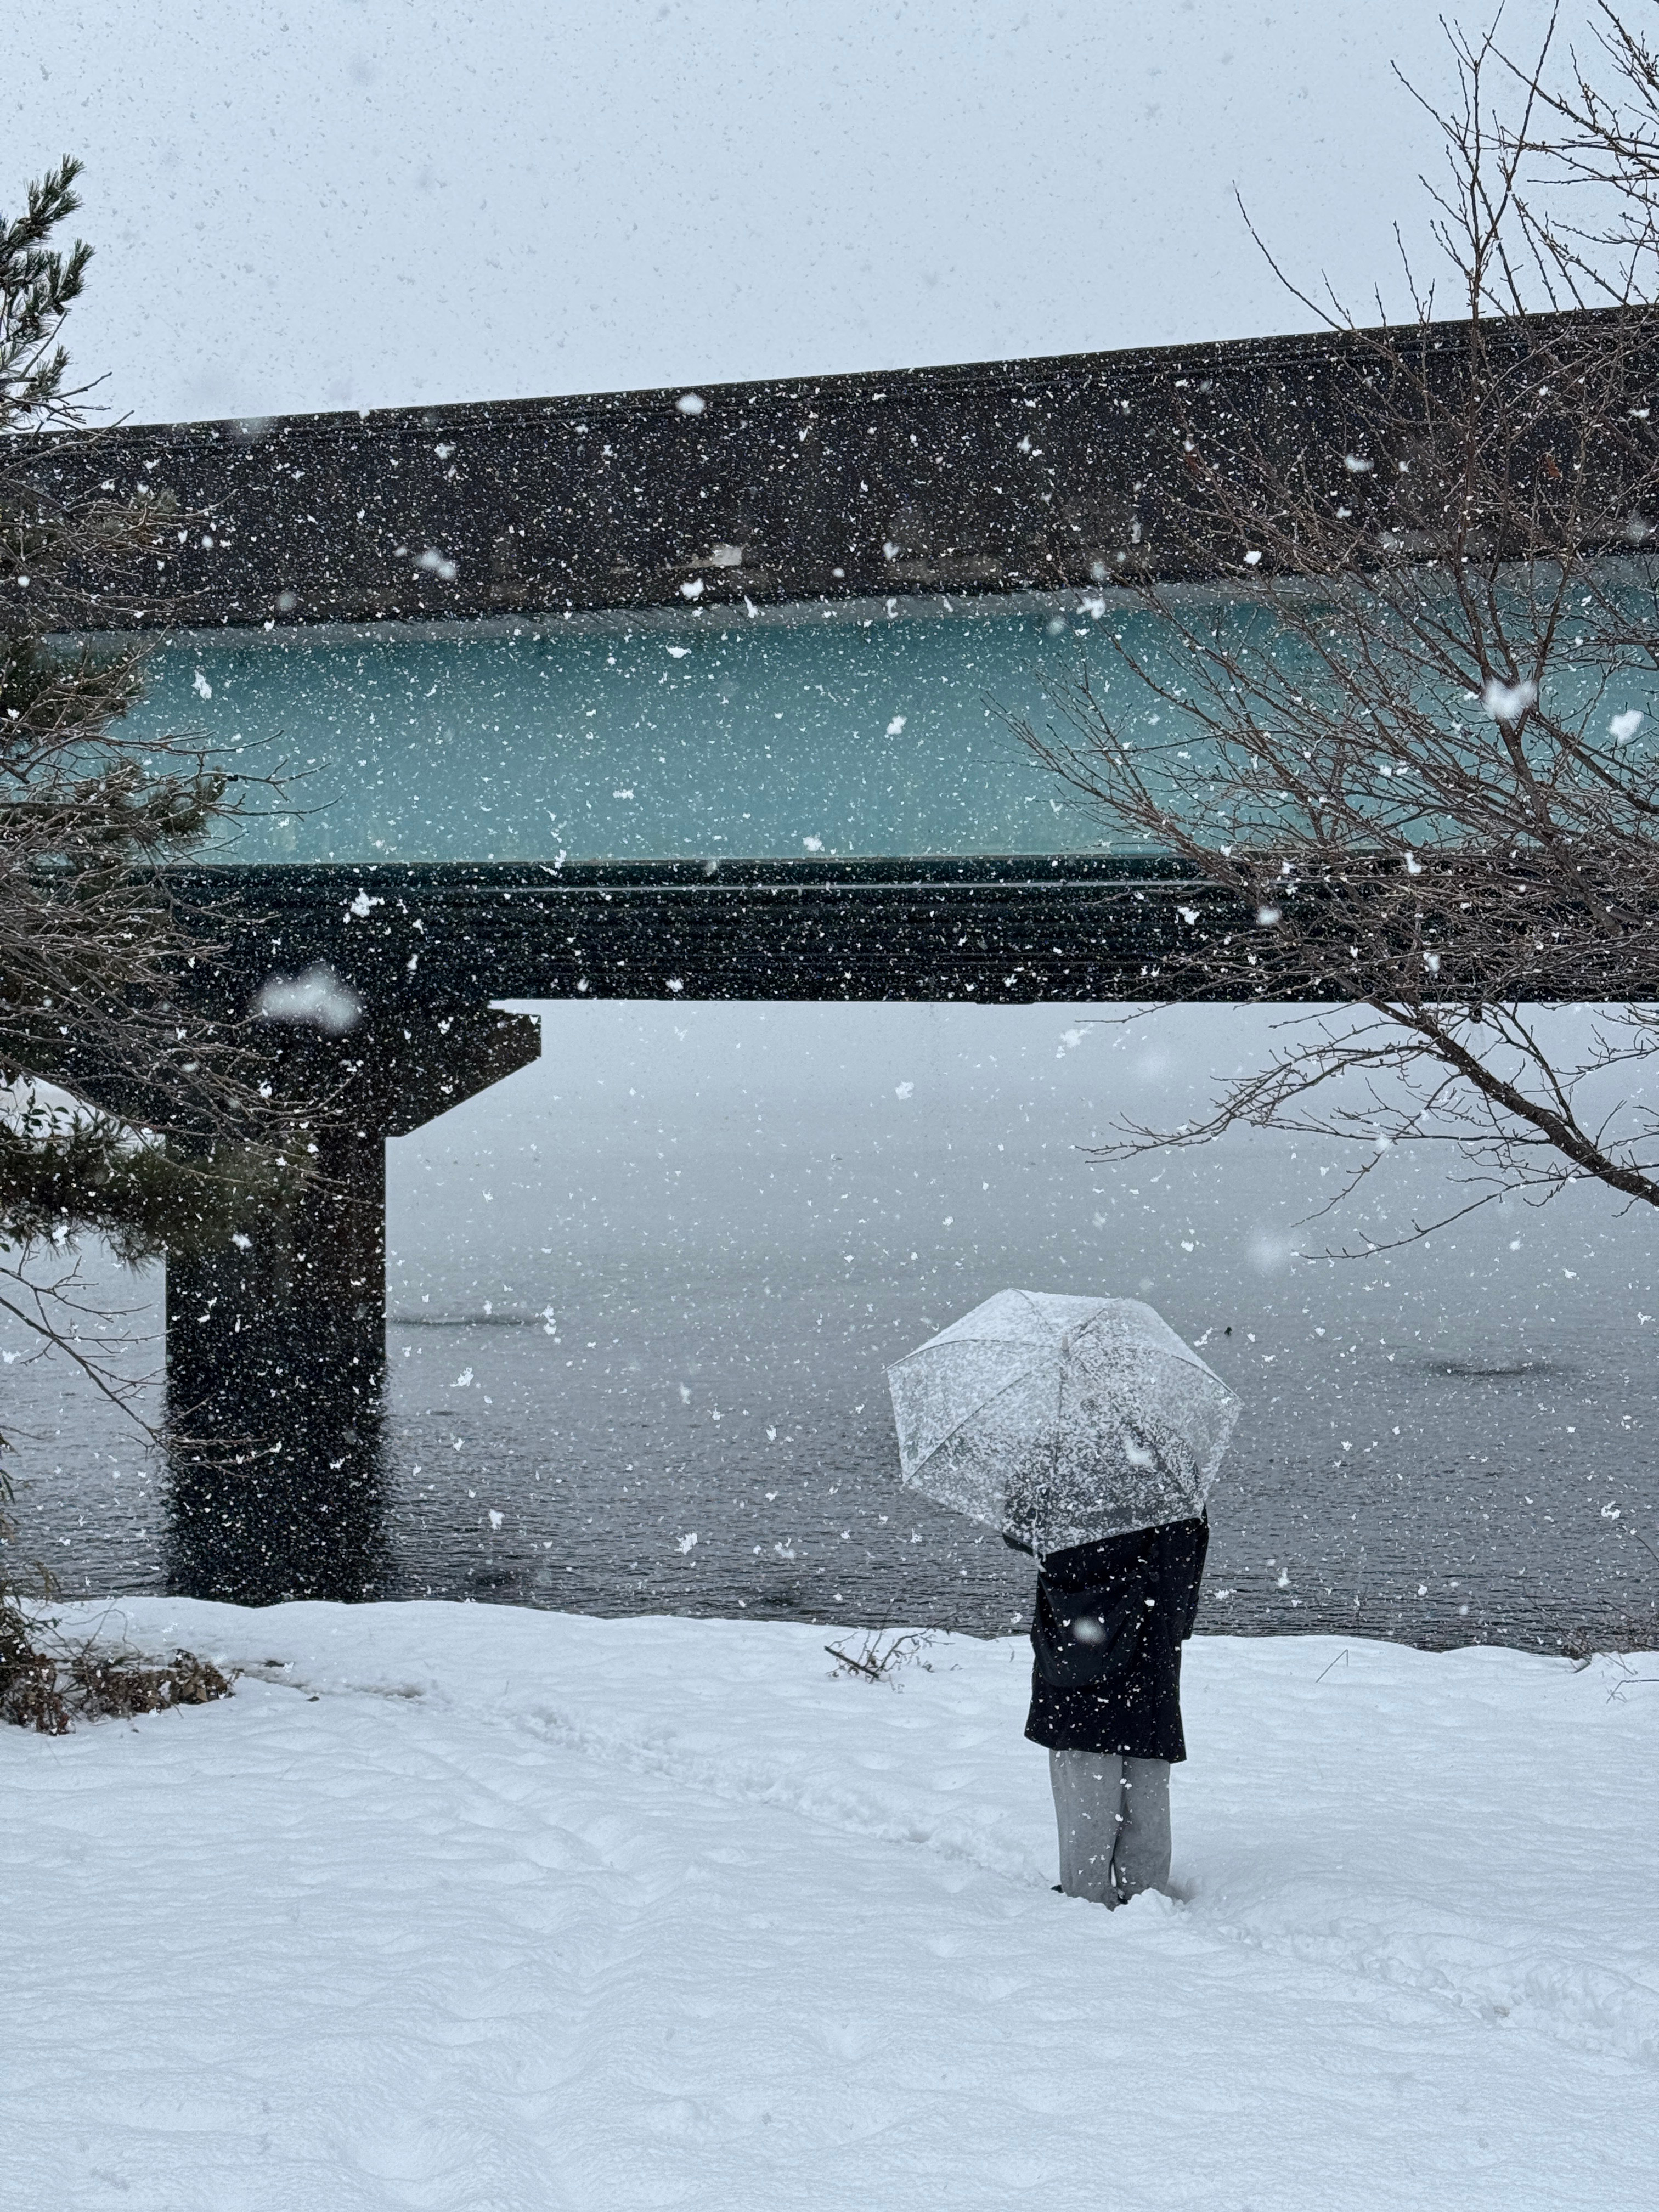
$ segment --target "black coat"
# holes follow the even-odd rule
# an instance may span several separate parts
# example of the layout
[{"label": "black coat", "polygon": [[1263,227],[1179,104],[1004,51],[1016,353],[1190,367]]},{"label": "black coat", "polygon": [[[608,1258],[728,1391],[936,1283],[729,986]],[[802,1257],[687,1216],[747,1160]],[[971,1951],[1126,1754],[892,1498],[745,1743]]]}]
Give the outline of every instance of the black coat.
[{"label": "black coat", "polygon": [[1034,1652],[1033,1687],[1025,1735],[1043,1746],[1176,1762],[1186,1758],[1179,1700],[1181,1644],[1192,1632],[1209,1536],[1206,1517],[1175,1522],[1049,1553],[1042,1560],[1031,1632]]}]

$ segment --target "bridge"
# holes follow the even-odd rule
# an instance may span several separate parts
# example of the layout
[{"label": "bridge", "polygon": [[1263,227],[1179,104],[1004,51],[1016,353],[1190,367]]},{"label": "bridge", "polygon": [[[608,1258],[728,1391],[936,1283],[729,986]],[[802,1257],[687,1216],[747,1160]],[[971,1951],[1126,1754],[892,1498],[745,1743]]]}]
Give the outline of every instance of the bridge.
[{"label": "bridge", "polygon": [[[132,623],[157,639],[140,726],[195,732],[271,790],[175,881],[226,950],[198,979],[210,1001],[240,1016],[269,981],[325,967],[362,1009],[349,1030],[271,1024],[272,1080],[329,1074],[349,1105],[313,1194],[289,1224],[255,1221],[224,1251],[168,1262],[167,1381],[174,1449],[175,1583],[184,1591],[250,1599],[359,1593],[376,1487],[385,1354],[385,1144],[529,1062],[539,1049],[536,1022],[493,1001],[570,996],[1019,1001],[1158,999],[1178,907],[1215,899],[1156,854],[1115,848],[1008,732],[1007,711],[1046,718],[1042,671],[1125,631],[1154,667],[1162,641],[1127,584],[1153,575],[1188,593],[1228,597],[1237,550],[1176,544],[1182,395],[1200,386],[1269,435],[1332,418],[1353,347],[1327,337],[640,393],[126,429],[90,448],[42,447],[58,481],[167,494],[205,522],[180,532]],[[1114,703],[1131,727],[1168,710],[1117,669]],[[1244,982],[1218,969],[1215,996],[1249,995]]]}]

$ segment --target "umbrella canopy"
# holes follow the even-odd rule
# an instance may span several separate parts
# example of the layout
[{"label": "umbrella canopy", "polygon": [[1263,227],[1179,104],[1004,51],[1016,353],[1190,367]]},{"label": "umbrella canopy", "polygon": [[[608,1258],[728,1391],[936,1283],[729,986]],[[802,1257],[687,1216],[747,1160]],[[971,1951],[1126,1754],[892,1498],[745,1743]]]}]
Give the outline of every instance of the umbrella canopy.
[{"label": "umbrella canopy", "polygon": [[1030,1543],[1037,1554],[1201,1514],[1241,1407],[1237,1397],[1152,1308],[1139,1301],[1002,1291],[889,1369],[904,1483],[937,1503]]}]

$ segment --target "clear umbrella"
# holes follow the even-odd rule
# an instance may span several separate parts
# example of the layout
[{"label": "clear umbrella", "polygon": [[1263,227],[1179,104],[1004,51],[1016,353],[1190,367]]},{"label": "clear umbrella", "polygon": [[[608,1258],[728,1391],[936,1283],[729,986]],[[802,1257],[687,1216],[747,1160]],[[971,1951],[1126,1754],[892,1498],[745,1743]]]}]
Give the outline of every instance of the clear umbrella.
[{"label": "clear umbrella", "polygon": [[1026,1541],[1039,1554],[1201,1513],[1240,1409],[1239,1400],[1152,1308],[1137,1300],[1001,1291],[889,1369],[903,1481],[936,1503]]}]

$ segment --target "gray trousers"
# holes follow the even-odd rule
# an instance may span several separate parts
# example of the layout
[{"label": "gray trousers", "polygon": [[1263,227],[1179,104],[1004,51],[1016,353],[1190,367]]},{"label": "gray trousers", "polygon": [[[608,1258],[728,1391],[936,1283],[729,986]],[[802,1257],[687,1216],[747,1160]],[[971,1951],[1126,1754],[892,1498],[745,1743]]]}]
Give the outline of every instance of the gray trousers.
[{"label": "gray trousers", "polygon": [[1171,1856],[1169,1762],[1066,1749],[1050,1749],[1049,1760],[1059,1835],[1060,1887],[1066,1894],[1114,1906],[1144,1891],[1167,1889]]}]

